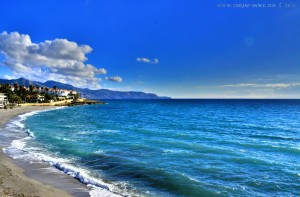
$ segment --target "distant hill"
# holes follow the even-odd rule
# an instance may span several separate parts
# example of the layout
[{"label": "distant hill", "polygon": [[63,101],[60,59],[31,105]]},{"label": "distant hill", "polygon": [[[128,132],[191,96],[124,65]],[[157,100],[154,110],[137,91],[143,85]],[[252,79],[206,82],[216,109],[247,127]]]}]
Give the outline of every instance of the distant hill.
[{"label": "distant hill", "polygon": [[[58,82],[54,81],[47,81],[44,83],[42,84],[44,85],[51,88],[54,86],[56,86],[61,89],[74,90],[76,89],[75,87],[71,85]],[[76,88],[78,89],[80,89],[80,88]]]},{"label": "distant hill", "polygon": [[5,79],[0,79],[0,84],[8,84],[12,85],[15,84],[27,86],[31,85],[43,87],[50,87],[56,86],[61,89],[75,90],[81,93],[83,97],[90,99],[172,99],[169,97],[162,97],[155,95],[157,94],[132,91],[115,91],[107,89],[91,90],[92,89],[82,88],[78,88],[73,86],[69,84],[66,84],[54,81],[46,81],[45,83],[33,81],[28,80],[24,78],[20,78],[18,79],[7,80]]},{"label": "distant hill", "polygon": [[30,85],[38,86],[42,87],[46,86],[42,84],[44,83],[33,81],[31,81],[24,78],[20,78],[18,79],[13,79],[9,80],[5,79],[0,79],[0,84],[11,84],[9,85],[18,84],[20,86],[24,85],[24,86],[28,87]]},{"label": "distant hill", "polygon": [[106,89],[93,90],[87,89],[80,89],[79,91],[83,93],[83,97],[94,99],[159,99],[164,97],[160,97],[155,94],[151,93],[137,92],[133,91],[127,92],[118,91],[114,91]]}]

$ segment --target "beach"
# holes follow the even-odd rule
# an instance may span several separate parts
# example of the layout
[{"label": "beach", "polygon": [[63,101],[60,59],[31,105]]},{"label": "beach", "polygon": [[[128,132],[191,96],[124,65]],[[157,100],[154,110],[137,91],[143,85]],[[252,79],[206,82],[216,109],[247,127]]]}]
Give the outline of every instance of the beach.
[{"label": "beach", "polygon": [[[74,179],[62,173],[55,172],[51,173],[45,173],[37,172],[38,168],[45,167],[50,167],[56,170],[48,164],[40,164],[30,165],[12,159],[5,155],[2,149],[5,147],[0,147],[0,196],[13,196],[28,197],[34,196],[47,197],[58,196],[62,197],[77,196],[89,196],[87,192],[82,193],[78,192],[78,195],[73,195],[76,194],[76,189],[80,189],[80,187],[83,187],[81,183]],[[40,110],[44,110],[54,108],[48,106],[38,107],[20,107],[12,109],[6,110],[0,110],[0,131],[5,128],[6,123],[11,119],[18,115],[34,111]],[[64,183],[68,183],[67,188],[68,186],[70,191],[64,190]],[[59,183],[62,178],[62,184]],[[33,178],[31,177],[36,176]]]}]

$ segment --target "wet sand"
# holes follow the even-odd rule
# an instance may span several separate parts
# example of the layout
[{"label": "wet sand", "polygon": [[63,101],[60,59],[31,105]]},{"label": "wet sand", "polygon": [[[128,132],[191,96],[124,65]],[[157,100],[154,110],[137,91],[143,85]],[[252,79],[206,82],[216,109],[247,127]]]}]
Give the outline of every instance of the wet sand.
[{"label": "wet sand", "polygon": [[[18,160],[13,160],[4,154],[2,150],[3,147],[0,146],[0,196],[7,197],[15,196],[20,197],[31,197],[35,196],[44,197],[54,197],[52,196],[67,197],[71,196],[82,197],[89,196],[88,192],[88,188],[77,180],[59,171],[47,163],[29,163],[24,161]],[[13,109],[4,110],[0,109],[0,131],[4,128],[6,123],[11,119],[17,115],[33,111],[48,109],[54,108],[48,106],[38,107],[20,107]]]}]

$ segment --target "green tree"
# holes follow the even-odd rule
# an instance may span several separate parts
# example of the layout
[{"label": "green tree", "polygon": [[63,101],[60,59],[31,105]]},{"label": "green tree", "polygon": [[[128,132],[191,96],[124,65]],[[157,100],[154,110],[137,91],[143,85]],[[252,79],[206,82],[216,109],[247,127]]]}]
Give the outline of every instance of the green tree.
[{"label": "green tree", "polygon": [[10,99],[13,94],[13,93],[10,88],[10,85],[8,84],[2,84],[0,88],[0,92],[6,94],[8,100],[10,100]]},{"label": "green tree", "polygon": [[15,83],[13,86],[14,86],[14,92],[18,92],[19,90],[19,85]]},{"label": "green tree", "polygon": [[23,86],[21,86],[19,87],[18,96],[20,96],[23,101],[26,102],[26,98],[29,94],[29,93],[25,87]]},{"label": "green tree", "polygon": [[80,95],[78,93],[74,95],[74,99],[79,99],[80,97]]},{"label": "green tree", "polygon": [[15,103],[20,104],[22,101],[21,97],[15,94],[14,94],[10,96],[9,102],[11,103]]},{"label": "green tree", "polygon": [[32,84],[29,86],[29,90],[31,94],[32,94],[34,90],[34,86]]},{"label": "green tree", "polygon": [[45,100],[46,102],[50,102],[50,100],[54,100],[53,97],[54,99],[53,95],[51,95],[47,93],[45,95]]}]

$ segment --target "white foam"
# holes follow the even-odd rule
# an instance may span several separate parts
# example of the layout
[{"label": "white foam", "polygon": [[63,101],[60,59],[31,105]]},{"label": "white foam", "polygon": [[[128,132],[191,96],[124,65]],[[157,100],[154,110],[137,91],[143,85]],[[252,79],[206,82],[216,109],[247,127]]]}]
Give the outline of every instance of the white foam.
[{"label": "white foam", "polygon": [[89,193],[91,197],[120,197],[121,195],[116,194],[104,189],[97,187],[93,187]]},{"label": "white foam", "polygon": [[28,117],[39,113],[44,112],[55,110],[61,109],[67,107],[65,106],[60,106],[62,107],[57,107],[49,109],[40,110],[34,111],[19,115],[19,117],[23,120],[24,120]]},{"label": "white foam", "polygon": [[90,134],[92,132],[86,131],[80,131],[82,132],[77,132],[77,135],[83,135]]},{"label": "white foam", "polygon": [[79,135],[81,135],[92,134],[96,132],[99,133],[117,133],[121,131],[108,129],[102,129],[104,130],[99,130],[91,132],[92,131],[81,131],[76,133]]},{"label": "white foam", "polygon": [[168,154],[169,153],[174,154],[178,154],[182,153],[189,154],[191,153],[191,151],[176,149],[163,149],[163,153]]},{"label": "white foam", "polygon": [[91,176],[89,171],[85,169],[77,167],[70,163],[73,161],[66,159],[58,158],[49,156],[42,153],[31,153],[35,156],[34,157],[42,161],[50,163],[53,166],[72,177],[77,179],[91,188],[90,194],[92,197],[103,196],[118,197],[123,196],[118,194],[117,195],[118,188],[116,188],[113,184],[109,184],[104,182],[100,179],[97,179]]},{"label": "white foam", "polygon": [[116,130],[104,129],[105,130],[101,130],[98,132],[102,132],[113,133],[118,133],[120,131]]},{"label": "white foam", "polygon": [[11,125],[12,127],[17,126],[19,128],[23,129],[25,125],[20,121],[24,120],[21,118],[21,119],[14,121],[12,121],[12,124],[14,125]]},{"label": "white foam", "polygon": [[76,140],[71,139],[67,138],[63,138],[64,141],[70,141],[75,142]]},{"label": "white foam", "polygon": [[67,138],[63,138],[58,136],[55,136],[56,139],[66,141],[71,141],[75,142],[76,140],[71,139]]},{"label": "white foam", "polygon": [[95,151],[94,152],[94,153],[99,154],[101,154],[106,153],[102,150],[97,150]]},{"label": "white foam", "polygon": [[23,150],[26,144],[25,140],[21,139],[23,140],[13,140],[11,144],[11,147],[9,148],[15,148],[16,149]]},{"label": "white foam", "polygon": [[195,182],[200,183],[200,181],[193,177],[189,175],[182,173],[180,173],[181,175],[189,179],[190,180]]},{"label": "white foam", "polygon": [[26,129],[26,133],[27,133],[29,137],[34,138],[35,138],[35,137],[34,133],[29,130],[31,129]]}]

